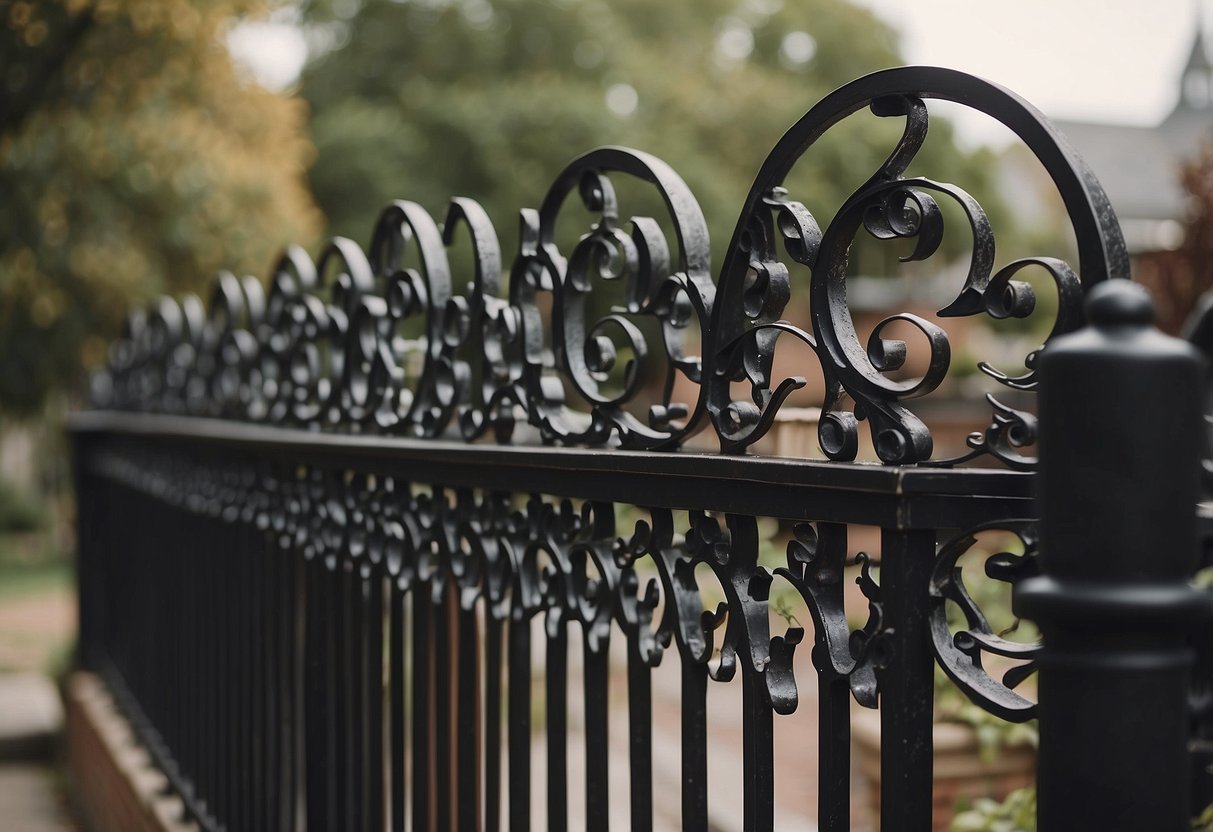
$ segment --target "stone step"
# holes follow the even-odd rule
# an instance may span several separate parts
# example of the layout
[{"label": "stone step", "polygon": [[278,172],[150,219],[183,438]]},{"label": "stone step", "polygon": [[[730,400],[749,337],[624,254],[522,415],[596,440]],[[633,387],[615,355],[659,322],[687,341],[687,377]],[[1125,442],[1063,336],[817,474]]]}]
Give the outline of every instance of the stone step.
[{"label": "stone step", "polygon": [[52,681],[46,677],[35,673],[0,674],[0,762],[29,761],[49,761],[53,754],[55,744],[63,729],[63,710],[59,693]]},{"label": "stone step", "polygon": [[64,799],[51,771],[42,765],[16,762],[0,762],[0,829],[16,832],[73,832],[79,828],[72,820],[66,807]]}]

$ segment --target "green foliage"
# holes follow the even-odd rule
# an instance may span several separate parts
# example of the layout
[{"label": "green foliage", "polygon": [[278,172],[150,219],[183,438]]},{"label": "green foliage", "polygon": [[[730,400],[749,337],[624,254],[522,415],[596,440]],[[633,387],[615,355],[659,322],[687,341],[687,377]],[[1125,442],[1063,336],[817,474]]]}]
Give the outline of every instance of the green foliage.
[{"label": "green foliage", "polygon": [[0,412],[36,413],[51,390],[71,388],[83,369],[102,360],[107,340],[117,334],[130,307],[158,293],[202,289],[220,267],[265,274],[277,250],[289,240],[308,242],[320,224],[303,179],[311,149],[303,134],[304,112],[301,102],[272,94],[241,78],[221,40],[234,17],[261,11],[262,0],[0,0],[0,217]]},{"label": "green foliage", "polygon": [[0,601],[16,598],[26,598],[51,592],[72,592],[74,575],[71,563],[61,553],[55,554],[47,553],[41,554],[34,560],[17,560],[7,556],[3,549],[4,545],[0,537]]},{"label": "green foliage", "polygon": [[[971,808],[957,814],[950,827],[950,832],[1036,832],[1036,788],[1027,787],[1013,792],[1002,802],[986,798],[977,798]],[[1213,832],[1213,804],[1191,820],[1191,832]]]},{"label": "green foliage", "polygon": [[1036,789],[1029,787],[1013,791],[1004,801],[1000,802],[987,798],[977,798],[971,808],[957,814],[950,827],[950,832],[1036,832]]},{"label": "green foliage", "polygon": [[1192,581],[1193,585],[1199,588],[1205,589],[1209,589],[1213,588],[1213,567],[1208,567],[1197,572]]},{"label": "green foliage", "polygon": [[987,762],[993,761],[1004,748],[1026,745],[1037,746],[1040,738],[1036,720],[1020,723],[1009,722],[992,714],[969,700],[951,681],[936,663],[935,670],[935,717],[937,721],[962,723],[972,728],[976,737],[980,756]]},{"label": "green foliage", "polygon": [[[717,265],[732,232],[740,206],[765,155],[789,126],[828,91],[863,74],[900,63],[893,32],[873,14],[841,0],[707,0],[661,3],[646,0],[330,0],[305,6],[313,41],[328,50],[310,62],[301,87],[313,110],[312,129],[319,156],[310,176],[316,198],[330,219],[332,231],[367,244],[376,213],[393,198],[415,199],[439,217],[451,195],[470,196],[485,204],[510,252],[518,208],[537,205],[556,174],[575,156],[601,144],[622,144],[651,152],[672,164],[696,194],[708,219]],[[843,121],[802,162],[788,183],[823,223],[853,189],[867,180],[892,147],[901,125],[863,113]],[[913,171],[963,182],[987,202],[988,158],[956,152],[947,122],[937,121]],[[966,234],[947,235],[951,253],[966,250]]]},{"label": "green foliage", "polygon": [[49,521],[49,513],[46,505],[34,495],[17,488],[6,480],[0,479],[0,534],[9,533],[27,533],[39,531],[45,528]]}]

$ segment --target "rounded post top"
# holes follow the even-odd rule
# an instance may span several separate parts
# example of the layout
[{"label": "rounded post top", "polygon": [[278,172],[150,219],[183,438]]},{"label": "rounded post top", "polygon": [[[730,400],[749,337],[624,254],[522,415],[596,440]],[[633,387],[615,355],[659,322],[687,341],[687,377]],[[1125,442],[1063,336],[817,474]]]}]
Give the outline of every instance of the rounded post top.
[{"label": "rounded post top", "polygon": [[1126,280],[1109,280],[1096,285],[1090,290],[1085,305],[1088,318],[1092,325],[1100,328],[1126,326],[1146,327],[1153,323],[1155,310],[1154,302],[1145,288],[1139,284]]},{"label": "rounded post top", "polygon": [[1088,326],[1053,339],[1042,352],[1039,367],[1039,440],[1042,567],[1054,579],[1118,583],[1186,582],[1194,570],[1197,556],[1195,507],[1199,499],[1204,359],[1188,342],[1164,334],[1153,325],[1154,303],[1144,287],[1123,278],[1100,282],[1089,290],[1085,304]]}]

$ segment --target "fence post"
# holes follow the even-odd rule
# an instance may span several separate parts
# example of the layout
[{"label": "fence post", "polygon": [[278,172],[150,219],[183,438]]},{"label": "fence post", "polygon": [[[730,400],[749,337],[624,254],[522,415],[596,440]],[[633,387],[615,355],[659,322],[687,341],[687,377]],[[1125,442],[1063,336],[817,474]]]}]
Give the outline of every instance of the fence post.
[{"label": "fence post", "polygon": [[1041,832],[1080,829],[1185,831],[1190,820],[1187,693],[1193,656],[1187,633],[1209,608],[1209,596],[1189,586],[1198,558],[1196,507],[1199,495],[1204,361],[1188,343],[1162,334],[1152,326],[1153,304],[1142,288],[1123,279],[1096,285],[1087,299],[1088,328],[1056,340],[1043,352],[1040,363],[1040,575],[1017,588],[1014,601],[1017,612],[1038,622],[1044,639],[1039,678],[1040,759],[1038,773],[1038,819]]}]

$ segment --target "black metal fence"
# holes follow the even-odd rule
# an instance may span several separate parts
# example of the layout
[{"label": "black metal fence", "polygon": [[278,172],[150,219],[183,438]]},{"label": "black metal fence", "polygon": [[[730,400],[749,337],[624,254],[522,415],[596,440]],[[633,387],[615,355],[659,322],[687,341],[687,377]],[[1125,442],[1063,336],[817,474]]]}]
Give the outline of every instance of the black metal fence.
[{"label": "black metal fence", "polygon": [[[476,202],[456,198],[441,226],[415,203],[396,202],[381,215],[367,255],[351,240],[333,239],[316,263],[290,250],[268,283],[221,275],[210,302],[164,299],[135,316],[94,385],[94,410],[73,417],[80,536],[81,665],[102,674],[200,828],[233,830],[476,829],[654,828],[654,718],[653,675],[660,662],[679,668],[680,828],[707,830],[720,785],[708,780],[709,688],[740,684],[743,752],[735,767],[746,830],[776,829],[774,733],[802,699],[817,706],[818,828],[851,829],[851,703],[881,713],[881,829],[922,830],[931,827],[933,672],[937,663],[974,703],[1007,721],[1040,720],[1040,829],[1186,829],[1193,793],[1208,801],[1208,660],[1191,681],[1194,647],[1206,655],[1208,595],[1189,584],[1196,570],[1203,366],[1192,347],[1151,330],[1149,301],[1127,281],[1112,281],[1082,303],[1095,284],[1129,275],[1120,229],[1098,183],[1043,117],[1008,91],[954,71],[908,67],[867,76],[829,95],[788,132],[757,175],[716,283],[712,279],[705,220],[675,171],[650,155],[613,147],[587,153],[560,173],[539,211],[525,210],[505,297],[496,232]],[[983,367],[1006,391],[960,458],[934,459],[932,433],[906,402],[934,391],[949,373],[950,341],[938,322],[899,311],[861,340],[846,302],[847,255],[856,234],[913,241],[907,260],[931,258],[943,235],[943,200],[962,211],[972,238],[964,286],[938,316],[1026,317],[1036,302],[1024,269],[1046,275],[1056,288],[1058,311],[1049,349],[1028,355],[1019,377]],[[1078,262],[1038,256],[995,267],[993,233],[980,205],[959,186],[904,175],[926,135],[929,99],[954,100],[992,115],[1018,134],[1054,181],[1076,233]],[[781,186],[792,164],[833,124],[864,107],[905,125],[885,164],[841,206],[825,229]],[[803,378],[775,378],[777,339],[809,346],[824,380],[817,461],[747,455]],[[986,580],[1014,584],[1017,609],[1041,624],[1045,647],[1004,638],[967,589],[959,562],[990,529],[1013,543],[983,554]],[[622,218],[612,181],[637,179],[659,195],[665,216]],[[572,193],[596,219],[566,255],[555,225]],[[584,783],[569,784],[570,690],[584,730]],[[806,272],[810,328],[784,321],[795,268]],[[772,615],[772,583],[804,604],[804,621]],[[859,527],[878,527],[878,553],[851,559]],[[847,588],[856,577],[867,608],[859,623],[848,621]],[[473,250],[468,274],[454,271],[446,249],[457,242]],[[626,766],[627,800],[612,799],[609,769]],[[1039,384],[1042,473],[1035,473],[1038,420],[1026,402]],[[776,565],[769,554],[769,518],[785,529]],[[858,463],[864,420],[878,464]],[[570,818],[570,785],[584,789],[584,817]],[[698,450],[692,438],[706,428],[721,452]],[[1039,705],[1020,689],[1039,667]],[[915,360],[898,326],[928,354]]]}]

